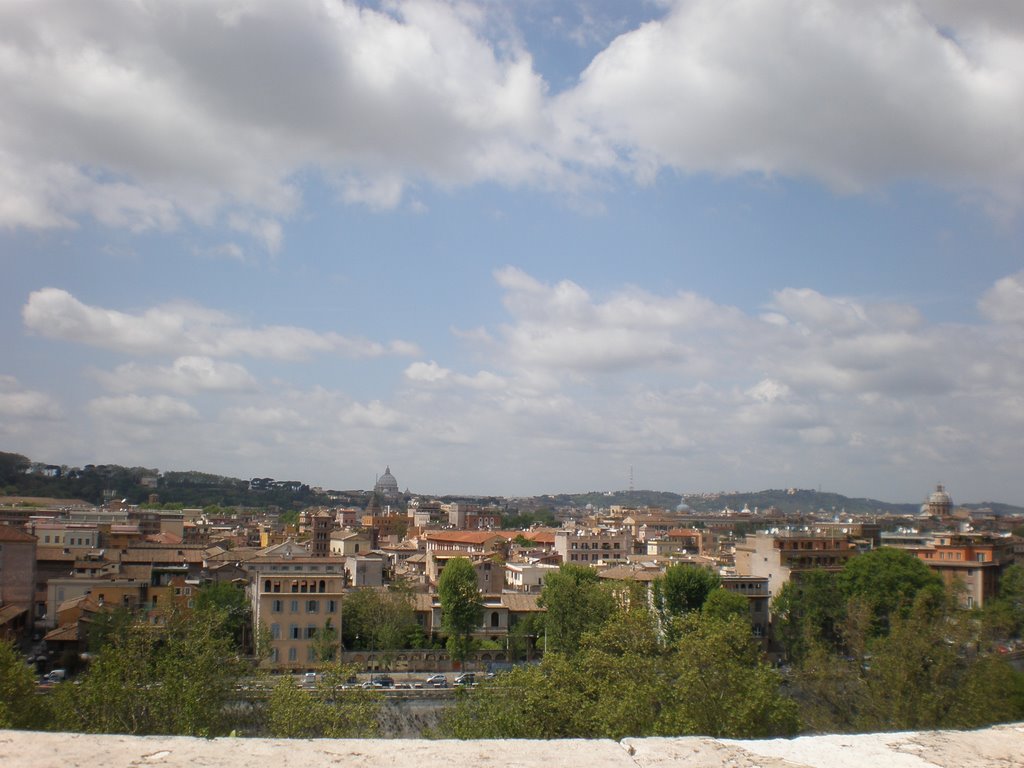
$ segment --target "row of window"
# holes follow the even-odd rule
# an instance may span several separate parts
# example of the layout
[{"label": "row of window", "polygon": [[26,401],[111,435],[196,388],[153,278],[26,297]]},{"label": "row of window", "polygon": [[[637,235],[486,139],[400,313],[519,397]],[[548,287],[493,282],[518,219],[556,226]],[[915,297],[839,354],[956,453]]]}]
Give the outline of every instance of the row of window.
[{"label": "row of window", "polygon": [[[311,639],[315,637],[318,629],[315,625],[309,625],[304,628],[297,624],[290,624],[288,629],[287,638],[292,640]],[[270,632],[272,640],[277,640],[281,639],[281,625],[273,622],[270,626]]]},{"label": "row of window", "polygon": [[580,549],[584,550],[595,549],[605,549],[603,550],[613,549],[617,550],[621,548],[620,542],[616,541],[611,543],[607,542],[600,543],[596,542],[592,543],[582,542],[584,543],[571,542],[571,549]]},{"label": "row of window", "polygon": [[[296,579],[284,583],[284,592],[299,593],[323,593],[327,591],[327,581],[322,579],[318,580]],[[268,593],[282,593],[282,582],[278,580],[265,579],[263,592]]]},{"label": "row of window", "polygon": [[[320,612],[321,608],[321,600],[308,600],[304,601],[296,600],[289,601],[289,613],[298,613],[303,607],[306,613],[314,614]],[[339,600],[331,599],[324,602],[325,613],[334,613],[338,611]],[[284,612],[285,600],[276,599],[271,602],[271,613],[280,613]]]},{"label": "row of window", "polygon": [[[289,663],[298,661],[298,649],[294,647],[290,647],[287,654]],[[316,652],[314,648],[310,647],[306,649],[306,661],[311,663],[317,661]],[[276,663],[280,661],[280,655],[278,647],[271,649],[270,658],[272,662]]]}]

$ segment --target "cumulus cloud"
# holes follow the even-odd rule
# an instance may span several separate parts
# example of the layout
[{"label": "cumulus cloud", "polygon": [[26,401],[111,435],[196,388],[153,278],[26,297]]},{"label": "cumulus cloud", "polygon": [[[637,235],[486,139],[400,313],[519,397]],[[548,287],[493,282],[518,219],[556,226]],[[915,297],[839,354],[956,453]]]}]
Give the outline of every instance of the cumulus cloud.
[{"label": "cumulus cloud", "polygon": [[1024,271],[1005,277],[997,281],[993,287],[988,290],[979,302],[980,309],[983,314],[995,323],[1024,326]]},{"label": "cumulus cloud", "polygon": [[197,410],[184,400],[163,395],[149,397],[132,394],[118,397],[102,397],[92,400],[88,405],[90,413],[98,419],[130,422],[153,425],[173,423],[183,420],[196,420],[199,415]]},{"label": "cumulus cloud", "polygon": [[586,162],[594,144],[618,147],[615,161],[644,181],[666,166],[690,173],[785,175],[818,178],[840,191],[857,191],[906,177],[983,190],[1016,206],[1022,202],[1024,159],[1021,129],[1014,117],[1024,106],[1024,39],[1020,24],[993,23],[992,10],[979,4],[874,0],[861,2],[791,0],[755,4],[740,0],[676,0],[666,15],[616,38],[582,73],[578,87],[562,95],[559,106],[576,129],[565,134],[580,143],[579,162]]},{"label": "cumulus cloud", "polygon": [[186,0],[168,7],[100,0],[85,7],[73,0],[51,1],[0,7],[0,88],[5,118],[0,128],[0,227],[73,227],[84,217],[135,231],[174,229],[183,222],[224,223],[272,253],[281,247],[285,222],[302,207],[302,177],[313,172],[335,187],[340,201],[387,209],[401,203],[410,187],[490,182],[575,192],[612,170],[649,181],[664,167],[687,173],[780,175],[820,180],[841,191],[858,191],[902,179],[917,179],[987,196],[994,208],[1016,210],[1024,200],[1024,143],[1017,115],[1024,111],[1024,25],[1007,5],[939,0],[813,0],[750,3],[743,0],[674,0],[661,16],[615,37],[568,89],[552,94],[514,26],[514,13],[464,1],[395,0],[371,6],[340,0],[285,5],[271,0]]},{"label": "cumulus cloud", "polygon": [[416,345],[398,340],[385,344],[329,332],[324,333],[293,326],[246,327],[225,313],[190,304],[173,304],[152,308],[138,314],[88,305],[61,289],[45,288],[31,293],[22,311],[23,321],[29,330],[47,337],[142,355],[181,354],[192,359],[191,363],[183,363],[175,374],[179,382],[189,367],[195,369],[200,358],[242,356],[283,360],[301,360],[317,353],[335,353],[356,357],[373,357],[390,354],[405,355],[415,353]]},{"label": "cumulus cloud", "polygon": [[50,396],[44,393],[24,388],[15,377],[0,374],[0,413],[7,422],[20,421],[53,420],[62,417],[62,410],[59,404]]},{"label": "cumulus cloud", "polygon": [[180,394],[192,394],[200,392],[242,392],[256,389],[256,381],[243,366],[202,356],[184,356],[177,358],[170,366],[144,366],[137,363],[129,363],[118,366],[112,371],[97,371],[96,376],[108,389],[128,392],[144,389],[166,390]]}]

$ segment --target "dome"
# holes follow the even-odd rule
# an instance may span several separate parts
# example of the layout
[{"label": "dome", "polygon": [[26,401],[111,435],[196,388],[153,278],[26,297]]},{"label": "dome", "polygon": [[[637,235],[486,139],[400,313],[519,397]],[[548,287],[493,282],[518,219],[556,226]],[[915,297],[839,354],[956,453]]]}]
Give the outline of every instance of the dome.
[{"label": "dome", "polygon": [[934,492],[929,496],[929,504],[935,504],[952,505],[952,500],[949,494],[944,489],[943,485],[939,484]]},{"label": "dome", "polygon": [[374,490],[379,493],[387,496],[398,495],[398,481],[390,472],[389,465],[382,476],[380,476],[375,485]]}]

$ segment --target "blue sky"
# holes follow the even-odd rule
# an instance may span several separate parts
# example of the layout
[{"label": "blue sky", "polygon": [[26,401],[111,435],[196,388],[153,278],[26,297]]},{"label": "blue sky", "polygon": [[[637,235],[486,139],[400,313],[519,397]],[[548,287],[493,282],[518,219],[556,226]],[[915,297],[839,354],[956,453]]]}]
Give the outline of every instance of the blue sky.
[{"label": "blue sky", "polygon": [[957,500],[1024,502],[1020,473],[1024,417],[1024,12],[1019,3],[679,0],[675,2],[379,2],[224,0],[144,4],[66,2],[6,3],[0,13],[0,250],[6,278],[0,282],[0,448],[54,463],[107,462],[301,480],[331,488],[368,487],[388,463],[402,486],[423,493],[525,494],[626,488],[632,467],[636,486],[681,492],[799,486],[892,500],[919,500],[942,481]]}]

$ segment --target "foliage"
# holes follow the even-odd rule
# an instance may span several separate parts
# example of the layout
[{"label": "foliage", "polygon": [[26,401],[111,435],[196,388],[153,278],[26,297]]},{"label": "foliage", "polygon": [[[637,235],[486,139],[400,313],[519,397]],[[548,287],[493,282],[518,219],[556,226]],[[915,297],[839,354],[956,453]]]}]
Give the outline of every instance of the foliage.
[{"label": "foliage", "polygon": [[538,639],[544,635],[545,629],[545,614],[540,612],[534,612],[515,618],[509,630],[508,641],[509,658],[513,661],[523,660],[528,661],[532,660],[536,647]]},{"label": "foliage", "polygon": [[344,618],[342,623],[344,647],[350,650],[367,649],[389,651],[409,647],[413,644],[418,632],[411,592],[399,584],[385,590],[367,587],[354,589],[346,595],[343,605]]},{"label": "foliage", "polygon": [[751,635],[749,622],[736,617],[722,620],[709,616],[691,615],[683,618],[683,629],[673,661],[673,684],[664,703],[665,710],[657,724],[657,732],[661,735],[697,734],[733,738],[763,738],[796,733],[799,724],[796,705],[782,693],[780,675],[762,660],[760,651]]},{"label": "foliage", "polygon": [[956,596],[923,589],[908,611],[892,613],[888,634],[871,636],[871,609],[864,603],[851,603],[843,632],[847,649],[844,655],[815,639],[793,675],[794,695],[801,705],[803,718],[809,727],[821,731],[851,731],[905,729],[970,728],[1024,717],[1024,676],[993,655],[978,652],[978,625],[973,614],[956,609]]},{"label": "foliage", "polygon": [[781,695],[779,676],[763,663],[750,637],[749,623],[734,617],[726,621],[694,613],[683,620],[685,630],[679,644],[665,644],[659,636],[656,620],[644,605],[635,605],[631,608],[615,610],[603,625],[583,636],[577,654],[548,653],[541,664],[517,668],[461,696],[455,707],[446,712],[439,729],[440,735],[458,738],[601,738],[702,733],[733,736],[793,734],[796,726],[795,706]]},{"label": "foliage", "polygon": [[441,607],[441,618],[442,628],[447,635],[447,647],[454,660],[461,661],[465,659],[471,647],[470,638],[473,632],[481,625],[483,608],[478,590],[476,573],[471,561],[467,558],[457,557],[448,561],[440,575],[437,589]]},{"label": "foliage", "polygon": [[998,595],[985,606],[985,622],[989,635],[995,639],[1019,637],[1024,633],[1024,565],[1015,564],[1006,568],[1000,578]]},{"label": "foliage", "polygon": [[822,642],[831,648],[838,648],[841,639],[840,628],[846,616],[847,597],[841,590],[836,575],[823,570],[814,570],[801,574],[799,580],[787,582],[771,602],[776,637],[785,647],[787,655],[791,660],[803,658],[815,643]]},{"label": "foliage", "polygon": [[719,586],[720,580],[717,574],[706,568],[685,564],[676,564],[668,567],[663,576],[653,583],[653,596],[654,604],[664,622],[676,617],[688,612],[700,610],[709,594]]},{"label": "foliage", "polygon": [[31,465],[31,461],[26,457],[16,453],[0,452],[0,485],[4,485],[20,481]]},{"label": "foliage", "polygon": [[45,698],[36,695],[36,682],[34,670],[24,662],[15,645],[7,640],[0,639],[0,728],[35,729],[43,727],[48,721]]},{"label": "foliage", "polygon": [[547,574],[538,604],[546,609],[546,641],[548,649],[569,654],[575,653],[579,648],[581,638],[585,632],[598,628],[614,613],[616,602],[610,588],[600,583],[597,572],[589,568],[572,564],[563,564],[558,571]]},{"label": "foliage", "polygon": [[96,654],[105,646],[118,640],[122,640],[135,620],[134,616],[131,610],[123,606],[117,606],[112,609],[107,609],[99,611],[92,616],[88,626],[87,637],[87,646],[90,653]]},{"label": "foliage", "polygon": [[211,736],[226,732],[222,708],[245,668],[236,657],[225,614],[212,608],[188,615],[172,614],[166,626],[134,624],[111,636],[80,680],[58,686],[53,697],[57,723],[62,729],[94,733],[171,734]]},{"label": "foliage", "polygon": [[280,738],[364,738],[373,736],[376,732],[378,715],[382,700],[379,693],[367,690],[342,688],[343,682],[356,673],[356,667],[335,664],[322,674],[313,690],[306,690],[297,686],[290,677],[283,677],[272,689],[268,703],[269,730],[272,736]]},{"label": "foliage", "polygon": [[720,587],[711,591],[704,603],[702,610],[704,615],[727,621],[731,617],[735,616],[749,623],[750,619],[750,609],[747,598],[741,594]]},{"label": "foliage", "polygon": [[223,613],[225,618],[225,628],[234,640],[236,648],[243,653],[249,653],[251,649],[251,642],[248,636],[252,621],[251,607],[246,597],[245,590],[227,582],[213,582],[202,587],[198,592],[195,604],[196,609],[200,611],[217,610]]},{"label": "foliage", "polygon": [[315,658],[318,663],[329,663],[335,661],[340,649],[340,640],[338,631],[333,627],[331,619],[327,618],[324,627],[319,629],[313,638],[311,644]]},{"label": "foliage", "polygon": [[874,611],[876,632],[883,633],[888,622],[895,614],[906,615],[919,592],[928,589],[940,594],[943,590],[942,579],[935,574],[918,558],[906,551],[889,547],[883,547],[850,559],[838,576],[839,585],[845,597],[858,597],[868,601]]}]

